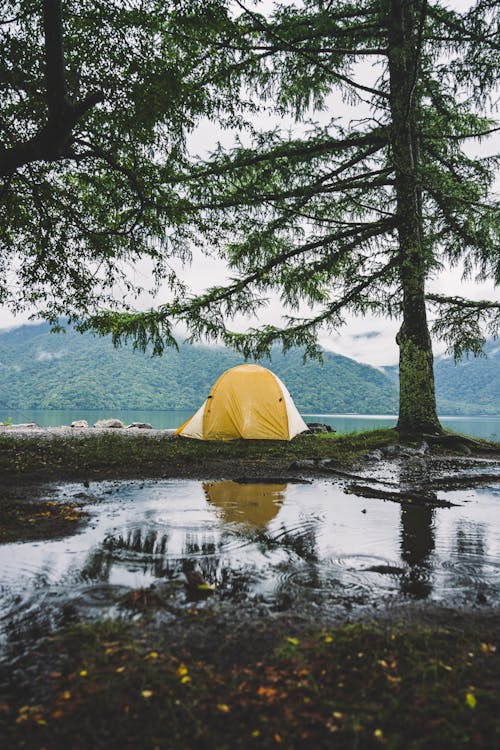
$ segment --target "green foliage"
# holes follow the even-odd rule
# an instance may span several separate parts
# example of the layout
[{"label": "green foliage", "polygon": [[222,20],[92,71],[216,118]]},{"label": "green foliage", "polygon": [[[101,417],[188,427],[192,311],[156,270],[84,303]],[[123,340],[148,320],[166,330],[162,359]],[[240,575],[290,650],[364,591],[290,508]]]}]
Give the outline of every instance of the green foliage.
[{"label": "green foliage", "polygon": [[[245,4],[221,47],[230,46],[236,56],[241,85],[249,89],[265,115],[286,116],[295,124],[295,130],[247,128],[247,136],[230,149],[217,148],[207,161],[188,160],[175,179],[184,199],[185,221],[172,232],[175,244],[197,244],[204,253],[226,256],[234,278],[226,285],[214,287],[196,298],[182,297],[146,313],[121,315],[105,312],[89,318],[85,327],[158,348],[162,338],[169,344],[173,319],[184,321],[194,340],[221,340],[245,356],[265,356],[277,341],[286,349],[301,345],[309,356],[318,355],[317,336],[320,328],[339,329],[349,311],[411,318],[412,303],[403,309],[403,299],[417,295],[423,308],[425,281],[446,263],[464,262],[465,275],[500,280],[498,207],[492,194],[497,157],[471,158],[468,147],[471,139],[481,140],[496,129],[494,121],[482,114],[498,70],[498,45],[491,30],[498,24],[498,7],[483,1],[464,13],[446,9],[438,2],[366,0],[355,5],[338,0],[327,4],[313,0],[302,5],[277,6],[267,17]],[[457,298],[431,296],[438,313],[434,333],[446,339],[456,354],[478,350],[482,342],[480,320],[488,315],[491,336],[498,332],[498,304],[478,306],[463,299],[458,306],[478,322],[461,328],[456,322]],[[289,314],[284,326],[263,325],[242,333],[231,331],[231,318],[241,313],[257,316],[272,291],[277,292]],[[357,106],[370,105],[370,114],[344,127],[336,118],[321,124],[306,119],[311,111],[326,110],[338,96]],[[379,79],[369,87],[356,74],[356,63],[376,62]],[[406,167],[399,161],[398,144],[411,149]],[[311,308],[311,315],[298,315],[299,306]]]},{"label": "green foliage", "polygon": [[[216,74],[213,55],[207,54],[210,38],[230,24],[223,2],[162,1],[80,0],[36,2],[29,0],[5,0],[0,27],[0,226],[0,302],[16,310],[36,305],[40,313],[53,320],[61,310],[66,314],[85,313],[112,301],[118,282],[122,291],[139,292],[129,268],[140,258],[149,257],[155,277],[177,283],[169,265],[168,227],[182,221],[183,209],[169,177],[181,159],[186,136],[200,117],[218,112],[227,98],[223,82],[225,65],[219,60]],[[226,102],[219,118],[237,124],[230,102]],[[183,37],[182,50],[176,38]]]}]

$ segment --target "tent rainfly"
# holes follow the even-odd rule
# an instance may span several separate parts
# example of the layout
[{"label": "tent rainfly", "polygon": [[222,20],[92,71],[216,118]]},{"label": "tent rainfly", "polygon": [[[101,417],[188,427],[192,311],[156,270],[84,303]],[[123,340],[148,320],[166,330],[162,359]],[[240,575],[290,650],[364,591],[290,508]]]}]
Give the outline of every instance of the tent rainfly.
[{"label": "tent rainfly", "polygon": [[224,372],[214,384],[207,399],[193,417],[176,430],[175,435],[205,440],[260,439],[289,440],[308,429],[294,404],[289,392],[279,378],[269,370],[261,366],[253,364],[244,364],[232,368]]}]

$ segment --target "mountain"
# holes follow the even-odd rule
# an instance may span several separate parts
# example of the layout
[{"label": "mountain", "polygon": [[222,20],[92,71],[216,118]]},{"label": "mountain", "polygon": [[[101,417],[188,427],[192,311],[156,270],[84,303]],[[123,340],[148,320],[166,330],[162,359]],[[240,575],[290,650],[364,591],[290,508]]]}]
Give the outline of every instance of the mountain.
[{"label": "mountain", "polygon": [[[439,356],[435,358],[434,367],[435,372],[436,394],[439,413],[449,415],[500,415],[500,342],[489,340],[484,347],[485,357],[469,357],[455,363],[453,358]],[[398,367],[384,367],[384,373],[397,385],[398,373]]]},{"label": "mountain", "polygon": [[[87,409],[98,408],[145,409],[196,409],[204,400],[216,378],[226,369],[242,362],[240,355],[223,348],[181,344],[179,352],[168,350],[162,358],[154,358],[126,347],[115,349],[109,338],[77,333],[68,325],[66,333],[52,334],[47,323],[0,331],[0,409]],[[397,413],[397,367],[386,367],[383,371],[336,354],[325,352],[323,364],[309,361],[304,365],[301,351],[293,350],[284,355],[277,350],[268,366],[286,383],[299,410],[304,413]],[[437,357],[435,363],[436,384],[439,414],[455,415],[500,414],[500,344],[490,341],[485,348],[488,357],[466,359],[455,365],[452,359]]]},{"label": "mountain", "polygon": [[[0,331],[0,409],[128,408],[133,409],[196,409],[203,402],[216,378],[226,369],[244,361],[238,354],[218,347],[180,345],[180,351],[168,350],[162,358],[154,358],[126,347],[115,349],[109,338],[77,333],[69,326],[64,334],[52,334],[47,323]],[[303,364],[301,351],[295,350],[284,355],[277,351],[268,366],[282,379],[291,393],[299,410],[305,413],[395,413],[397,405],[397,388],[385,374],[374,368],[339,355],[325,352],[323,365],[317,362]]]}]

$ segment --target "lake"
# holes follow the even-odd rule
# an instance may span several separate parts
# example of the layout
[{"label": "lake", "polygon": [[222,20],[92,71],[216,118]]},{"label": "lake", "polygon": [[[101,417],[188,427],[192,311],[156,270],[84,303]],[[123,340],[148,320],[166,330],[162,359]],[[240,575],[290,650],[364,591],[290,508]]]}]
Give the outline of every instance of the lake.
[{"label": "lake", "polygon": [[[74,420],[85,419],[91,425],[100,419],[113,417],[120,419],[127,424],[134,422],[147,422],[157,429],[170,429],[178,427],[193,414],[193,410],[175,410],[167,411],[145,410],[126,410],[118,409],[98,410],[75,409],[65,410],[0,410],[0,422],[10,418],[16,423],[34,422],[44,427],[52,427],[71,424]],[[397,419],[396,415],[312,414],[302,414],[306,422],[322,422],[328,424],[338,432],[350,432],[395,426]],[[464,417],[440,416],[443,426],[457,432],[485,439],[500,441],[500,415],[496,416],[470,416]]]}]

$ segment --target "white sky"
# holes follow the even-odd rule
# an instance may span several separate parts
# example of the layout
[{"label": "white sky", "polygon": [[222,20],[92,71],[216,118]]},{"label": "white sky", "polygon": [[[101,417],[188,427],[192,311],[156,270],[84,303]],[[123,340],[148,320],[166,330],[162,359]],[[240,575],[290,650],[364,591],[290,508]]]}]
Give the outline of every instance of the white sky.
[{"label": "white sky", "polygon": [[[393,364],[397,362],[399,352],[394,339],[400,323],[369,315],[364,318],[348,315],[346,319],[346,326],[336,335],[324,335],[319,338],[324,348],[376,366]],[[474,299],[500,299],[499,290],[490,283],[476,284],[462,281],[460,269],[456,268],[443,272],[429,283],[428,289],[434,292],[468,297]],[[223,262],[197,254],[192,265],[184,269],[183,273],[193,291],[201,291],[208,286],[223,282],[227,274]],[[233,141],[232,133],[224,133],[210,123],[202,123],[192,137],[192,152],[203,155],[211,151],[219,140],[228,145]],[[332,106],[327,113],[321,116],[314,114],[317,119],[329,120],[334,110],[335,116],[342,116],[347,120],[352,117],[353,110],[340,102],[338,98],[332,98]],[[12,327],[29,321],[30,313],[15,317],[5,308],[0,306],[0,328]],[[272,300],[268,308],[259,318],[259,322],[269,322],[280,324],[281,309],[277,298]],[[500,151],[500,139],[496,133],[481,149],[481,153],[494,153]],[[136,307],[143,309],[165,301],[161,293],[155,298],[143,296]],[[149,265],[147,260],[133,272],[140,284],[147,280]],[[471,4],[468,0],[456,0],[447,5],[463,9]],[[373,73],[368,65],[359,72],[366,83]],[[241,318],[234,326],[243,331],[248,323]],[[436,341],[434,347],[436,354],[443,353],[443,347]],[[262,7],[272,7],[273,3],[267,0]],[[277,120],[265,124],[273,128]],[[355,116],[363,116],[358,107]]]}]

